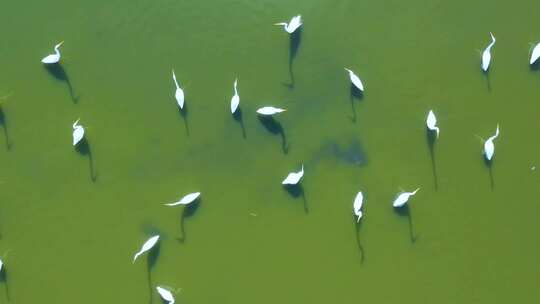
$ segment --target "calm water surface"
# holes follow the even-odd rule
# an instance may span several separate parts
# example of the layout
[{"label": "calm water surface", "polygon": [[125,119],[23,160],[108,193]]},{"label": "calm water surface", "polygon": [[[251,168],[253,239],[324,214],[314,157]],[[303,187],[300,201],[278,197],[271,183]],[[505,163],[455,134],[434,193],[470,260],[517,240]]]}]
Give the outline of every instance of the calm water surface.
[{"label": "calm water surface", "polygon": [[[0,96],[9,95],[0,112],[0,254],[8,269],[0,288],[0,301],[16,303],[160,303],[154,287],[157,283],[175,289],[178,303],[488,303],[529,302],[540,297],[536,282],[539,275],[540,238],[538,228],[540,171],[530,169],[540,165],[540,143],[536,138],[539,125],[540,72],[528,68],[529,45],[540,40],[537,17],[539,1],[347,1],[343,0],[281,1],[202,1],[144,0],[81,1],[51,0],[47,1],[5,1],[0,4],[0,67]],[[151,234],[162,235],[159,254],[151,270],[151,295],[146,258],[132,264],[132,256]],[[306,24],[292,48],[287,34],[273,24],[301,13]],[[481,139],[492,135],[498,122],[501,128],[491,173],[482,160]],[[305,164],[303,193],[288,193],[279,184],[287,173]],[[441,134],[431,153],[425,133],[425,116],[432,107],[438,116]],[[203,192],[199,207],[186,211],[162,206],[194,190]],[[422,187],[410,203],[409,215],[396,213],[390,205],[397,192]],[[66,40],[62,49],[62,69],[46,70],[39,62],[60,40]],[[264,124],[253,114],[258,107],[269,104],[289,109],[272,124]],[[78,117],[87,128],[88,145],[78,152],[71,145],[71,125]],[[489,42],[489,30],[497,37],[489,76],[480,72],[480,52]],[[354,69],[364,82],[367,92],[359,99],[351,95],[345,66]],[[358,228],[352,216],[352,201],[358,190],[365,191],[365,217]],[[234,78],[238,77],[242,117],[236,121],[228,112]],[[173,67],[186,95],[187,115],[181,115],[174,100]],[[415,242],[411,242],[409,219],[412,226]]]}]

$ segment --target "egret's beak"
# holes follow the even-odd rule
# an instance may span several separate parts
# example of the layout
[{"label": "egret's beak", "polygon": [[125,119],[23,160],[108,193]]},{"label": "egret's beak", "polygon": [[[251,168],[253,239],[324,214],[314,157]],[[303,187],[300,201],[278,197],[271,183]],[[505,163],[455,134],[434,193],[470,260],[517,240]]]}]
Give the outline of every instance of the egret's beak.
[{"label": "egret's beak", "polygon": [[64,42],[65,41],[62,41],[56,45],[56,47],[60,47]]}]

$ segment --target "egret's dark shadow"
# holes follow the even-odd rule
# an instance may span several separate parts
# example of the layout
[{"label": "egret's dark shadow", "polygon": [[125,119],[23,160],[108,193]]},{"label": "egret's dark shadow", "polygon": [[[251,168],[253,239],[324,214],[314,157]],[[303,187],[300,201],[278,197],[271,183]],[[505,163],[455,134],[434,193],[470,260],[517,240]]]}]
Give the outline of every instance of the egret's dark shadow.
[{"label": "egret's dark shadow", "polygon": [[197,200],[183,207],[183,208],[180,220],[180,229],[181,235],[176,239],[183,244],[186,240],[185,224],[185,220],[194,215],[198,209],[201,203],[201,199],[199,197]]},{"label": "egret's dark shadow", "polygon": [[427,128],[426,129],[426,137],[431,159],[433,177],[434,181],[434,185],[436,192],[438,189],[438,180],[437,169],[435,159],[435,143],[437,139],[437,135],[436,131],[433,131]]},{"label": "egret's dark shadow", "polygon": [[305,214],[306,213],[307,215],[309,212],[308,204],[303,186],[299,183],[300,184],[292,185],[283,185],[283,188],[294,198],[296,198],[301,197],[303,201]]},{"label": "egret's dark shadow", "polygon": [[6,267],[5,268],[5,264],[0,272],[0,283],[3,283],[5,287],[6,294],[6,298],[8,302],[10,301],[10,297],[8,281],[8,275]]},{"label": "egret's dark shadow", "polygon": [[288,145],[285,133],[283,128],[281,124],[272,117],[270,116],[258,116],[259,120],[267,130],[273,134],[279,135],[281,136],[282,144],[282,150],[284,154],[288,154]]},{"label": "egret's dark shadow", "polygon": [[359,252],[360,254],[360,262],[363,263],[365,259],[365,253],[363,245],[361,244],[360,233],[361,228],[362,224],[362,220],[358,221],[358,220],[357,216],[353,214],[353,220],[355,231],[355,235]]},{"label": "egret's dark shadow", "polygon": [[91,149],[90,144],[86,137],[83,137],[76,147],[75,147],[77,152],[83,156],[88,157],[89,163],[89,164],[90,177],[93,183],[97,180],[97,175],[95,171],[93,155]]},{"label": "egret's dark shadow", "polygon": [[352,115],[351,121],[356,122],[357,117],[355,104],[355,100],[360,101],[363,99],[363,92],[351,83],[350,86],[350,99]]},{"label": "egret's dark shadow", "polygon": [[185,102],[182,109],[179,106],[178,108],[179,114],[184,122],[186,134],[189,138],[190,132],[188,121],[188,116],[189,112],[187,104],[187,102]]},{"label": "egret's dark shadow", "polygon": [[491,86],[490,79],[489,74],[490,76],[490,69],[489,67],[487,71],[485,71],[481,70],[483,75],[486,80],[487,87],[488,91],[491,91]]},{"label": "egret's dark shadow", "polygon": [[484,153],[482,156],[484,163],[488,169],[489,173],[490,183],[491,189],[494,190],[494,179],[492,167],[493,167],[493,158],[492,160],[488,160],[485,156]]},{"label": "egret's dark shadow", "polygon": [[536,61],[534,61],[536,62],[531,65],[529,65],[530,70],[532,71],[536,71],[540,69],[540,59]]},{"label": "egret's dark shadow", "polygon": [[301,41],[302,33],[302,26],[295,31],[291,34],[289,36],[289,58],[288,65],[290,80],[291,82],[285,85],[291,89],[293,89],[295,85],[294,69],[293,68],[294,61],[298,52]]},{"label": "egret's dark shadow", "polygon": [[160,251],[160,246],[161,246],[160,242],[157,242],[153,248],[148,252],[147,257],[147,276],[148,280],[149,296],[149,303],[152,304],[153,300],[153,290],[152,285],[153,287],[152,278],[152,270],[155,266],[159,257]]},{"label": "egret's dark shadow", "polygon": [[239,106],[236,111],[233,113],[233,117],[240,125],[242,130],[243,138],[246,139],[247,137],[244,124],[243,117],[242,109]]},{"label": "egret's dark shadow", "polygon": [[65,82],[68,88],[70,96],[73,102],[76,103],[78,102],[79,98],[78,96],[75,96],[74,92],[73,87],[67,73],[61,64],[45,64],[44,66],[48,72],[52,75],[58,80]]},{"label": "egret's dark shadow", "polygon": [[3,128],[5,140],[5,145],[7,150],[10,150],[11,146],[11,144],[9,139],[9,135],[7,122],[6,118],[5,113],[2,107],[0,107],[0,126]]},{"label": "egret's dark shadow", "polygon": [[401,207],[393,208],[396,213],[400,216],[406,216],[408,220],[409,228],[409,232],[411,243],[415,243],[419,236],[415,235],[413,223],[412,215],[410,211],[410,208],[408,204],[405,204],[405,205]]}]

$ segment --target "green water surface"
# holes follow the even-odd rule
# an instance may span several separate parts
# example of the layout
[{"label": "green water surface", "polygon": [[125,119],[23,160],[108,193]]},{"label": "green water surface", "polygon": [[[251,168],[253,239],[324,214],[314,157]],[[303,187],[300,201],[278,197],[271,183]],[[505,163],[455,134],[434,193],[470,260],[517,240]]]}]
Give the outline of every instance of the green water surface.
[{"label": "green water surface", "polygon": [[[215,1],[183,0],[7,1],[0,2],[0,96],[8,95],[0,112],[0,255],[6,266],[4,281],[0,281],[0,302],[23,303],[160,303],[154,287],[159,284],[176,290],[177,303],[532,303],[540,297],[537,281],[540,274],[539,198],[539,158],[540,71],[528,67],[530,44],[540,40],[539,1],[477,1],[225,0]],[[145,257],[133,264],[132,257],[146,239],[157,232],[161,235],[160,249],[149,279]],[[287,20],[300,13],[304,21],[295,55],[290,61],[290,37],[273,23]],[[482,140],[492,135],[498,122],[501,129],[491,173],[482,158]],[[298,170],[304,162],[303,194],[292,195],[279,184],[288,172]],[[436,112],[442,133],[430,154],[424,120],[430,108]],[[409,190],[422,188],[410,202],[409,216],[395,212],[390,204],[400,189]],[[87,130],[88,149],[78,152],[71,146],[71,125],[78,117]],[[182,209],[162,206],[196,190],[203,194],[197,206],[183,216]],[[480,51],[488,44],[490,30],[497,38],[491,68],[487,76],[480,71]],[[49,71],[39,62],[62,39],[62,70]],[[351,102],[350,85],[344,66],[355,70],[365,83],[365,95]],[[254,111],[265,104],[289,109],[276,118],[276,124],[264,125]],[[172,68],[186,94],[187,114],[181,116],[173,96]],[[234,120],[229,109],[233,81],[237,76],[243,118]],[[365,196],[363,224],[356,226],[352,213],[352,200],[361,189]],[[416,239],[411,243],[409,219]]]}]

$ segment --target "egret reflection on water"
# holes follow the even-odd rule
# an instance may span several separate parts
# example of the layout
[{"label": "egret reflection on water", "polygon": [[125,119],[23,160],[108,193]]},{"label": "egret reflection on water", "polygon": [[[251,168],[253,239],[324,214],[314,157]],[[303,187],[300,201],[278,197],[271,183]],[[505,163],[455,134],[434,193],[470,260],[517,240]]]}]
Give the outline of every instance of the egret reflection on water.
[{"label": "egret reflection on water", "polygon": [[430,110],[427,117],[426,122],[426,135],[432,164],[432,168],[435,188],[436,191],[438,188],[438,182],[437,169],[435,159],[435,142],[439,135],[440,131],[437,125],[437,119],[433,111]]},{"label": "egret reflection on water", "polygon": [[60,46],[65,42],[63,41],[54,46],[54,49],[55,53],[47,56],[42,59],[41,62],[45,64],[55,64],[59,62],[61,58],[61,54],[59,50]]},{"label": "egret reflection on water", "polygon": [[400,215],[407,216],[409,225],[409,233],[411,242],[413,243],[417,240],[414,232],[414,228],[413,224],[412,217],[408,203],[409,199],[417,193],[421,189],[417,187],[417,189],[411,192],[403,192],[399,193],[395,200],[393,202],[393,206],[395,211]]},{"label": "egret reflection on water", "polygon": [[177,238],[180,242],[184,242],[186,238],[186,235],[184,227],[184,219],[192,213],[196,208],[199,204],[193,204],[199,199],[201,192],[195,192],[186,195],[182,197],[179,201],[165,204],[165,206],[180,206],[178,205],[184,206],[182,211],[182,215],[180,220],[180,224],[181,236]]},{"label": "egret reflection on water", "polygon": [[362,208],[364,200],[364,197],[362,191],[359,191],[355,197],[354,201],[353,202],[353,212],[356,218],[355,223],[355,230],[357,243],[361,256],[361,262],[363,263],[365,256],[363,247],[360,240],[359,230],[361,225],[360,220],[363,216]]},{"label": "egret reflection on water", "polygon": [[496,40],[493,34],[490,32],[491,41],[489,45],[486,47],[482,53],[482,56],[481,67],[484,72],[487,72],[489,68],[491,61],[492,56],[491,54],[491,50],[494,45],[496,41]]}]

